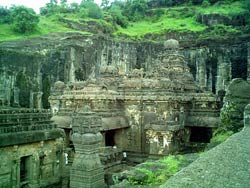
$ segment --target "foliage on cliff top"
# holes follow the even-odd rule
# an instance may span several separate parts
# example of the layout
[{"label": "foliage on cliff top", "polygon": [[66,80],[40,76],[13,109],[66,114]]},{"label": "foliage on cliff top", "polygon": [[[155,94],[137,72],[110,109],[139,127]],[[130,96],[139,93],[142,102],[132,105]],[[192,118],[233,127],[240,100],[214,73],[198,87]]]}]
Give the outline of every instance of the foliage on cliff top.
[{"label": "foliage on cliff top", "polygon": [[198,13],[207,14],[219,14],[227,16],[240,14],[245,12],[246,10],[243,5],[243,2],[241,1],[236,1],[231,3],[229,2],[219,2],[211,6],[205,6],[207,7],[199,6],[193,6],[196,10]]},{"label": "foliage on cliff top", "polygon": [[[173,6],[178,2],[173,0],[169,5],[169,1],[159,1],[161,2],[167,2],[166,6],[164,3],[159,7],[149,6],[145,0],[140,0],[138,1],[127,1],[129,2],[115,1],[109,6],[104,6],[100,9],[90,2],[86,3],[85,0],[82,4],[73,3],[69,5],[64,3],[59,5],[58,4],[48,3],[45,7],[41,8],[41,15],[38,16],[40,20],[38,24],[34,29],[33,32],[21,34],[14,31],[13,29],[13,25],[0,19],[0,41],[5,40],[11,40],[30,37],[34,37],[54,32],[71,32],[91,33],[95,34],[100,33],[106,34],[119,38],[136,40],[140,40],[152,36],[164,36],[167,32],[184,33],[198,33],[203,38],[214,36],[214,35],[219,36],[218,32],[218,27],[214,26],[207,30],[208,26],[201,23],[197,20],[197,15],[208,14],[213,14],[217,13],[229,17],[233,15],[241,15],[246,13],[248,9],[243,0],[233,1],[229,0],[225,1],[220,1],[211,5],[207,0],[203,0],[208,4],[193,5],[191,0],[188,3],[177,6]],[[227,26],[222,28],[230,30],[229,34],[234,33],[239,33],[238,28],[228,27]],[[6,14],[6,10],[3,10],[2,14]]]}]

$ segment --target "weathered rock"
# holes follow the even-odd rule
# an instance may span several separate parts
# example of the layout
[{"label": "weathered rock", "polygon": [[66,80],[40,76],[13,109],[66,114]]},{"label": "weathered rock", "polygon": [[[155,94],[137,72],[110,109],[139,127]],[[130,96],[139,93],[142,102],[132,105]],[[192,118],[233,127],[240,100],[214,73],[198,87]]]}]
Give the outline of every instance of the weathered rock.
[{"label": "weathered rock", "polygon": [[[100,72],[92,75],[85,83],[78,84],[87,84],[82,87],[73,87],[64,90],[62,94],[58,94],[52,93],[50,100],[52,109],[58,109],[58,116],[69,117],[76,109],[80,109],[87,105],[102,118],[103,125],[101,131],[105,139],[103,140],[102,145],[116,147],[122,151],[133,153],[144,153],[145,156],[154,155],[164,155],[178,150],[181,144],[199,140],[194,129],[204,127],[203,132],[207,135],[203,135],[208,143],[210,138],[209,134],[213,128],[217,127],[218,121],[218,106],[219,102],[215,96],[210,92],[206,92],[197,86],[182,55],[178,54],[178,41],[170,40],[171,46],[167,46],[165,54],[159,54],[161,62],[156,62],[149,73],[142,68],[133,70],[125,74],[121,74],[116,66],[103,63],[100,68]],[[109,161],[108,154],[104,163],[107,168],[115,162],[115,157],[110,157]],[[71,125],[66,125],[65,130],[69,129]],[[193,134],[194,140],[188,138]],[[120,162],[117,157],[116,163]],[[72,85],[76,85],[73,81]]]},{"label": "weathered rock", "polygon": [[[250,90],[250,85],[249,81],[247,81],[237,78],[239,79],[233,79],[228,87],[226,91],[225,102],[224,107],[223,105],[223,110],[226,111],[228,110],[229,120],[231,122],[233,131],[237,131],[241,129],[243,126],[243,115],[244,109],[249,102],[250,104],[250,98],[249,94]],[[232,110],[230,110],[228,109],[232,108]]]},{"label": "weathered rock", "polygon": [[73,117],[73,131],[72,140],[75,147],[75,155],[70,174],[70,188],[80,188],[78,187],[87,188],[101,188],[105,187],[104,178],[104,167],[102,166],[98,152],[102,138],[102,136],[99,132],[101,128],[101,118],[97,116],[90,112],[79,112]]},{"label": "weathered rock", "polygon": [[[127,74],[136,68],[138,69],[143,68],[145,73],[153,69],[156,63],[161,61],[161,56],[156,55],[164,52],[164,45],[160,43],[140,42],[131,42],[117,41],[101,37],[72,33],[54,34],[43,36],[44,37],[16,41],[0,42],[0,79],[5,81],[0,82],[0,87],[1,93],[5,93],[5,97],[2,101],[7,104],[25,107],[32,107],[37,108],[42,103],[43,108],[49,108],[48,97],[50,94],[50,89],[56,81],[62,81],[67,85],[71,82],[86,80],[92,73],[100,74],[100,67],[105,67],[102,65],[111,65],[117,68],[119,74],[123,75]],[[181,54],[183,54],[188,63],[195,81],[203,88],[217,93],[221,90],[225,90],[231,79],[240,77],[244,79],[248,79],[250,67],[248,36],[236,37],[222,41],[195,41],[197,37],[192,34],[185,37],[174,35],[169,34],[167,38],[171,38],[180,39]]]},{"label": "weathered rock", "polygon": [[67,176],[65,173],[65,166],[63,144],[64,133],[62,129],[58,129],[56,125],[50,120],[52,114],[46,110],[20,109],[0,109],[0,156],[1,160],[0,165],[0,187],[7,188],[32,187],[36,188],[41,187],[46,187],[63,188],[67,182]]},{"label": "weathered rock", "polygon": [[[250,145],[248,144],[250,131],[249,122],[245,121],[246,123],[245,128],[240,132],[233,135],[229,139],[218,146],[212,149],[205,153],[198,159],[190,165],[182,170],[174,176],[167,181],[161,188],[203,188],[207,187],[220,188],[223,184],[223,187],[233,187],[248,188],[250,185],[249,179],[250,179],[248,155],[249,157],[250,153]],[[249,106],[248,104],[245,114],[245,118],[248,119],[249,117]]]}]

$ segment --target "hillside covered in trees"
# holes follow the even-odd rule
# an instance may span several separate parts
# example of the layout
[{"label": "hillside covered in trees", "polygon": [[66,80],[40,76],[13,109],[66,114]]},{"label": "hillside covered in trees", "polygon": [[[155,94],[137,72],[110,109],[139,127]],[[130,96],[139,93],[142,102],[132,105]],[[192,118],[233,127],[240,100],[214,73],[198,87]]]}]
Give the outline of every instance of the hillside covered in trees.
[{"label": "hillside covered in trees", "polygon": [[55,32],[78,32],[91,35],[98,34],[125,40],[160,40],[167,34],[193,35],[199,39],[214,38],[220,38],[247,33],[250,27],[250,2],[247,0],[158,0],[128,0],[124,1],[116,0],[110,3],[108,0],[103,0],[100,7],[92,0],[83,0],[80,4],[76,3],[67,4],[67,0],[52,0],[44,6],[40,8],[40,14],[38,14],[32,9],[22,6],[13,6],[9,8],[0,6],[0,40],[11,40],[20,38],[33,37]]}]

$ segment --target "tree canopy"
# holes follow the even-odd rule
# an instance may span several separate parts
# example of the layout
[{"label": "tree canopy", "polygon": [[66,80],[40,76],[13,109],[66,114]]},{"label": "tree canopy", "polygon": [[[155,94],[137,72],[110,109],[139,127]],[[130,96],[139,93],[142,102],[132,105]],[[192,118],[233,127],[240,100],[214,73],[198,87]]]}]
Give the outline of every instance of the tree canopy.
[{"label": "tree canopy", "polygon": [[11,18],[13,25],[13,27],[16,32],[23,33],[28,33],[33,31],[37,25],[39,21],[39,17],[38,16],[33,9],[25,7],[26,6],[14,6],[10,8],[11,12]]}]

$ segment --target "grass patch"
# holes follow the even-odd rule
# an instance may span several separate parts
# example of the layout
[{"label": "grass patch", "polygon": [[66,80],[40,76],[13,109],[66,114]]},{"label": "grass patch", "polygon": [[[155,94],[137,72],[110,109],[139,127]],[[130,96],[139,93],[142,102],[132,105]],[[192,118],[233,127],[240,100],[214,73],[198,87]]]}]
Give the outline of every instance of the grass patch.
[{"label": "grass patch", "polygon": [[[176,33],[194,32],[200,33],[202,34],[201,38],[212,37],[220,35],[225,36],[224,34],[238,34],[241,32],[231,26],[226,26],[218,25],[211,29],[207,30],[208,27],[202,24],[198,23],[196,16],[203,14],[219,14],[227,16],[239,15],[247,11],[243,7],[243,3],[240,1],[229,3],[217,3],[213,5],[205,7],[199,6],[180,6],[168,8],[162,8],[149,10],[151,15],[147,17],[140,21],[134,22],[130,22],[127,28],[118,27],[118,30],[114,33],[118,38],[121,36],[127,36],[133,39],[143,39],[147,35],[162,35],[168,32],[178,32]],[[157,14],[160,10],[161,14]]]},{"label": "grass patch", "polygon": [[[5,24],[1,24],[0,37],[0,41],[9,40],[13,40],[25,38],[35,37],[54,32],[79,32],[84,34],[97,33],[102,29],[105,34],[113,34],[114,37],[121,39],[123,38],[137,40],[141,40],[145,38],[156,38],[151,36],[160,36],[169,32],[184,33],[189,33],[189,32],[201,34],[200,39],[204,38],[218,36],[224,36],[225,33],[231,34],[237,33],[239,35],[240,31],[230,26],[220,27],[222,26],[215,26],[207,31],[208,27],[198,22],[196,18],[201,15],[208,14],[219,14],[227,16],[241,15],[248,11],[244,7],[242,1],[237,1],[233,2],[219,2],[213,5],[207,6],[206,7],[202,6],[185,5],[167,8],[155,8],[148,11],[147,16],[136,22],[129,22],[127,28],[123,28],[114,24],[111,15],[106,11],[104,19],[95,19],[84,16],[79,13],[74,13],[70,14],[62,13],[55,14],[48,16],[40,16],[40,21],[35,32],[28,34],[19,34],[12,31],[11,25]],[[79,24],[86,25],[91,21],[96,22],[96,30],[86,31],[81,31],[77,28],[73,29],[69,28],[62,20],[62,18],[68,21],[78,22]],[[92,27],[95,27],[94,23]]]},{"label": "grass patch", "polygon": [[191,17],[185,18],[177,18],[169,17],[168,15],[164,15],[159,21],[155,22],[150,21],[146,20],[132,23],[126,28],[118,27],[118,31],[114,34],[118,35],[123,34],[132,37],[136,37],[141,38],[148,34],[160,35],[170,31],[185,32],[197,32],[205,30],[207,27],[203,25],[198,23],[195,19]]},{"label": "grass patch", "polygon": [[[137,166],[134,169],[136,173],[138,177],[134,176],[129,176],[128,179],[129,182],[134,185],[149,185],[153,187],[159,185],[164,182],[170,177],[176,173],[181,169],[180,166],[185,161],[183,156],[177,156],[169,155],[157,161],[149,161]],[[142,178],[137,178],[140,177]]]},{"label": "grass patch", "polygon": [[35,31],[31,33],[22,34],[14,32],[11,24],[1,24],[0,27],[1,27],[0,34],[0,41],[14,40],[21,39],[36,37],[47,34],[51,33],[74,32],[78,32],[84,34],[92,34],[86,31],[81,31],[68,28],[65,24],[59,21],[60,16],[64,16],[62,15],[54,15],[49,17],[44,16],[40,16],[39,18],[40,20],[37,27]]},{"label": "grass patch", "polygon": [[206,7],[198,6],[194,6],[195,10],[196,8],[197,13],[206,14],[219,14],[227,16],[241,14],[241,13],[246,11],[243,7],[243,3],[240,1],[235,1],[237,2],[229,3],[216,3],[215,5]]},{"label": "grass patch", "polygon": [[211,140],[211,143],[221,143],[225,141],[232,135],[233,135],[233,132],[232,131],[228,131],[226,132],[222,132],[216,133],[216,131]]}]

